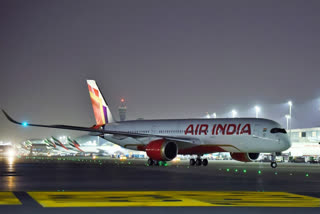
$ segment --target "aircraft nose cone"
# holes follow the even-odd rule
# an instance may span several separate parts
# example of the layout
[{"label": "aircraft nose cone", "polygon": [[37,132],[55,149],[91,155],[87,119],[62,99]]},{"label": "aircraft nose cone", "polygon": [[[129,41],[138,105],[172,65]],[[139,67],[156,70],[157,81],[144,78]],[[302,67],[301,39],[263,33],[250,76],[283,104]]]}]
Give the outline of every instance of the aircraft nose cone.
[{"label": "aircraft nose cone", "polygon": [[284,150],[286,150],[290,148],[291,146],[291,141],[288,135],[285,135],[282,139]]}]

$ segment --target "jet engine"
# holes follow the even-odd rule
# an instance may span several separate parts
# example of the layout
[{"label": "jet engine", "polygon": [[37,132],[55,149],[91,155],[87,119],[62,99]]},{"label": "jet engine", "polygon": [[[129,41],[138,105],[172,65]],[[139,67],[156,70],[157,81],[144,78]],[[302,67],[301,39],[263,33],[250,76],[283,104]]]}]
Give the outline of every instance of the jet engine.
[{"label": "jet engine", "polygon": [[253,162],[251,161],[257,160],[260,154],[261,153],[230,153],[230,154],[232,158],[232,159],[243,162]]},{"label": "jet engine", "polygon": [[145,150],[148,156],[149,157],[154,160],[161,161],[169,161],[173,159],[177,156],[178,150],[178,148],[176,143],[171,141],[167,141],[163,139],[159,139],[161,140],[156,140],[151,142],[147,145]]}]

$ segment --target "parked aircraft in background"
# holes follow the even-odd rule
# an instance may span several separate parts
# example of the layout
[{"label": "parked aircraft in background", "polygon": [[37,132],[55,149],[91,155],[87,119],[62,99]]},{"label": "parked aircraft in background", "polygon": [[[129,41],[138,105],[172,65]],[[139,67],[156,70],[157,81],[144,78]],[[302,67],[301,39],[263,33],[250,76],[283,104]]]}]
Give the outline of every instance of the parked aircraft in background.
[{"label": "parked aircraft in background", "polygon": [[75,149],[76,149],[80,152],[84,152],[81,148],[80,150],[80,145],[76,140],[72,140],[69,136],[67,139],[70,146],[74,148]]}]

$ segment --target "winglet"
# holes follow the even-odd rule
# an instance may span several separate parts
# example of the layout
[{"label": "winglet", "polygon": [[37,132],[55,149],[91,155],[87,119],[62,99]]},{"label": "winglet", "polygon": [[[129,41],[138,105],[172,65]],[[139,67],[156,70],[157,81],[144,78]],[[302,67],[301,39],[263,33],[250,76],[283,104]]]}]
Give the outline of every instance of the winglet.
[{"label": "winglet", "polygon": [[22,123],[17,121],[12,118],[2,109],[2,111],[8,120],[13,123],[20,125],[22,125]]}]

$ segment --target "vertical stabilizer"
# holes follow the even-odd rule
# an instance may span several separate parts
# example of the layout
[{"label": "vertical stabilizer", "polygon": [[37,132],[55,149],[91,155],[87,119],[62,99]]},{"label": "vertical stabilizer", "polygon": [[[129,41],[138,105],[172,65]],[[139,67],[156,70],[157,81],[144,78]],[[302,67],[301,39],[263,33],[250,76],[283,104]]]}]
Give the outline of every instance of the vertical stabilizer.
[{"label": "vertical stabilizer", "polygon": [[111,112],[106,102],[105,101],[103,96],[94,80],[87,80],[88,87],[91,100],[94,114],[96,122],[96,125],[103,125],[114,122]]}]

